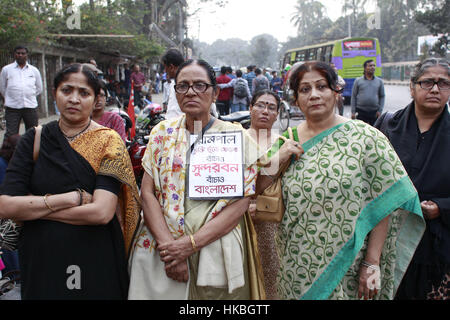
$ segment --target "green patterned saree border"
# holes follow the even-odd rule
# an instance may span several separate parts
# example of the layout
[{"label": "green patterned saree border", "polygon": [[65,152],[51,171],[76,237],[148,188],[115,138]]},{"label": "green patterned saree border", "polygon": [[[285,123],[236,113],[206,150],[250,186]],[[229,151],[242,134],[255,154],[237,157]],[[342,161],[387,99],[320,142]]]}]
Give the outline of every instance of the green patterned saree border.
[{"label": "green patterned saree border", "polygon": [[[316,281],[312,285],[308,291],[299,299],[304,300],[323,300],[328,298],[340,282],[353,263],[358,253],[361,249],[368,234],[380,221],[398,208],[411,212],[413,214],[408,214],[398,238],[397,253],[398,260],[396,263],[394,284],[395,292],[419,242],[424,231],[425,227],[419,200],[416,190],[408,176],[405,176],[395,183],[381,195],[369,203],[362,211],[356,222],[354,234],[339,252]],[[416,235],[416,237],[411,237],[411,235]]]},{"label": "green patterned saree border", "polygon": [[305,153],[310,149],[320,142],[326,137],[338,129],[342,126],[348,123],[346,122],[337,125],[331,128],[326,130],[312,138],[302,144],[302,148],[303,148]]}]

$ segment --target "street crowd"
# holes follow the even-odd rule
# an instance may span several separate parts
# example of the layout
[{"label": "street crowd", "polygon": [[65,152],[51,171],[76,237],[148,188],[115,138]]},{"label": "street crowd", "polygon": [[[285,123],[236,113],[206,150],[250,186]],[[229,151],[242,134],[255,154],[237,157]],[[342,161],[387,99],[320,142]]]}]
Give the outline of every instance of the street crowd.
[{"label": "street crowd", "polygon": [[[129,138],[121,117],[105,110],[107,95],[116,95],[104,80],[94,60],[64,66],[53,79],[53,93],[60,118],[39,127],[36,97],[43,91],[40,71],[27,62],[28,48],[20,45],[14,49],[15,61],[3,68],[0,75],[0,91],[5,107],[6,131],[0,154],[0,224],[14,223],[20,231],[16,246],[0,246],[1,295],[12,289],[7,285],[20,283],[21,299],[213,300],[362,299],[405,300],[450,299],[450,170],[444,170],[450,158],[450,68],[447,59],[430,58],[418,63],[410,80],[411,103],[395,113],[383,113],[385,94],[383,81],[374,75],[375,61],[365,60],[363,74],[354,82],[351,101],[351,119],[342,116],[342,91],[345,84],[332,64],[316,61],[297,63],[278,71],[252,65],[241,70],[223,66],[219,76],[207,61],[186,59],[178,49],[168,49],[161,58],[164,74],[157,73],[150,84],[136,63],[126,74],[126,85],[118,92],[128,98],[133,91],[135,105],[141,108],[151,99],[151,93],[163,91],[165,119],[152,129],[142,163],[144,174],[141,187],[137,186],[126,144]],[[213,135],[231,144],[228,133],[237,133],[242,143],[235,146],[242,158],[235,170],[221,162],[227,155],[216,150],[207,156],[214,161],[194,172],[188,163],[199,159],[201,145],[210,141],[197,136]],[[294,104],[304,113],[305,121],[279,135],[272,129],[281,109],[281,91],[291,89]],[[247,131],[239,124],[220,120],[220,116],[249,110],[252,125]],[[217,193],[194,196],[203,189],[195,185],[203,174],[216,183],[208,186]],[[26,134],[18,136],[21,119],[25,122]],[[227,193],[219,194],[223,188],[237,190],[231,198]]]}]

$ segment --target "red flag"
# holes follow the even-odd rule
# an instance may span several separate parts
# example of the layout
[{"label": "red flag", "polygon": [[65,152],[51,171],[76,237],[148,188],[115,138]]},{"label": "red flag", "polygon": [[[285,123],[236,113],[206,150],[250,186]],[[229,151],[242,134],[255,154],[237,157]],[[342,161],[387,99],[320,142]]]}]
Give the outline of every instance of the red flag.
[{"label": "red flag", "polygon": [[131,84],[131,89],[130,94],[128,107],[127,112],[132,122],[132,126],[130,129],[130,140],[132,140],[136,134],[135,129],[135,121],[134,102],[134,81],[132,81]]}]

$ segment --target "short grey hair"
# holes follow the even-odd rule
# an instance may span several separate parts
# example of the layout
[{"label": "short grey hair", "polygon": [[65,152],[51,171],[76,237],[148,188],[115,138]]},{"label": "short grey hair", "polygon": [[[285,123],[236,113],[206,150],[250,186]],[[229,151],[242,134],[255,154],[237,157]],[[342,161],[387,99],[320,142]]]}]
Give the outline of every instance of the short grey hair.
[{"label": "short grey hair", "polygon": [[447,70],[447,74],[450,78],[450,72],[449,63],[447,59],[443,58],[429,58],[421,62],[420,62],[416,65],[411,77],[411,83],[416,83],[419,78],[425,73],[428,68],[436,66],[439,66]]}]

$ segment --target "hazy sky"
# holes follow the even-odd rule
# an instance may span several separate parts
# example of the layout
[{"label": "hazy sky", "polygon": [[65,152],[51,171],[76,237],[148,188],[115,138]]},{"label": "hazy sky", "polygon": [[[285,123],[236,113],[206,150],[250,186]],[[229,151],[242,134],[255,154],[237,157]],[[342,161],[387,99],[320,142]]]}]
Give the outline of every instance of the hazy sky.
[{"label": "hazy sky", "polygon": [[[212,5],[202,5],[202,9],[193,17],[188,20],[188,36],[210,44],[218,39],[239,38],[245,40],[250,40],[255,36],[264,33],[272,34],[279,42],[283,42],[287,40],[288,36],[296,36],[296,29],[290,21],[295,11],[295,6],[298,0],[228,0],[228,5],[223,8]],[[343,0],[320,0],[326,6],[328,16],[334,21],[340,17]],[[374,5],[370,5],[366,7],[366,12],[374,12]],[[86,0],[75,0],[76,5],[88,1]],[[198,0],[187,0],[188,4],[198,3]],[[191,7],[188,12],[194,12],[195,8]]]},{"label": "hazy sky", "polygon": [[[298,0],[228,0],[228,4],[225,8],[221,8],[210,5],[208,9],[203,9],[193,18],[188,21],[189,33],[189,37],[199,39],[203,42],[211,43],[218,39],[239,38],[245,40],[249,40],[255,36],[264,33],[271,34],[281,42],[287,41],[288,36],[296,36],[296,29],[290,21],[295,11],[295,6]],[[328,16],[334,21],[341,16],[342,0],[323,0],[320,2],[326,6]],[[372,4],[366,7],[367,12],[375,11]],[[189,11],[193,12],[195,8],[190,8]],[[187,0],[189,5],[193,1]]]}]

